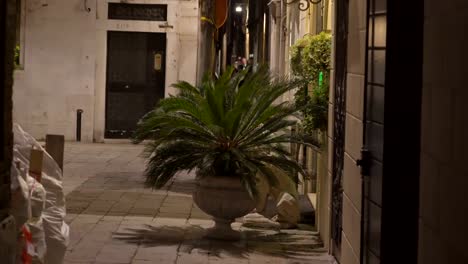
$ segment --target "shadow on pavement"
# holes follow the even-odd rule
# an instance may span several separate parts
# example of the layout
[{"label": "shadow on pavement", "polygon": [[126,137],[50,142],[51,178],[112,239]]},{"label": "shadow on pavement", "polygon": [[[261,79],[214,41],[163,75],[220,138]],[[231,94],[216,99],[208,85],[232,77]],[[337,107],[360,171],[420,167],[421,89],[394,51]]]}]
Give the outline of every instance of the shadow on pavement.
[{"label": "shadow on pavement", "polygon": [[272,230],[248,229],[241,230],[242,236],[241,241],[227,241],[210,239],[205,237],[205,229],[196,225],[192,225],[183,227],[161,226],[156,226],[146,225],[145,228],[134,229],[129,227],[125,232],[116,232],[112,238],[129,243],[136,244],[146,247],[150,247],[180,245],[179,252],[190,253],[194,250],[203,253],[214,256],[227,255],[240,258],[247,258],[249,253],[253,253],[286,258],[296,258],[300,259],[323,255],[326,251],[323,249],[323,245],[318,236],[306,231],[288,230],[276,231]]}]

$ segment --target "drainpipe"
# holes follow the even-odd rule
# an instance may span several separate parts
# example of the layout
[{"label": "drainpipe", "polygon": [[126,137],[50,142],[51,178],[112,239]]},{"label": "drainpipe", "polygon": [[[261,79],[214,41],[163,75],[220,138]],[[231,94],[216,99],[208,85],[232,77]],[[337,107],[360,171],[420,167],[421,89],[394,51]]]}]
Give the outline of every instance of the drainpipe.
[{"label": "drainpipe", "polygon": [[279,30],[280,28],[279,37],[279,52],[280,50],[279,57],[279,65],[278,63],[279,74],[281,77],[284,73],[284,66],[283,68],[284,62],[284,57],[283,53],[284,53],[283,37],[284,31],[283,33],[284,13],[284,0],[281,0],[280,3],[280,13]]},{"label": "drainpipe", "polygon": [[77,112],[76,129],[76,141],[79,142],[81,141],[81,135],[82,119],[82,115],[84,111],[82,109],[78,109]]}]

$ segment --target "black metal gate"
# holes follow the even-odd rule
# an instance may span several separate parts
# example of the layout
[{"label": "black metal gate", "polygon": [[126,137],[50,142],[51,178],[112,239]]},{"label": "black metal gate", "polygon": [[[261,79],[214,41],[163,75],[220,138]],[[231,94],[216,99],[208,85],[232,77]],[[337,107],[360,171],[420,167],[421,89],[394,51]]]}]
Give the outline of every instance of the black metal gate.
[{"label": "black metal gate", "polygon": [[380,263],[381,247],[382,200],[383,174],[384,119],[385,103],[386,41],[387,12],[386,14],[386,0],[368,0],[368,28],[367,59],[368,63],[366,67],[365,109],[364,150],[362,154],[362,162],[361,171],[363,178],[363,202],[362,206],[363,210],[362,237],[362,263]]},{"label": "black metal gate", "polygon": [[336,33],[335,56],[335,76],[334,99],[334,113],[333,136],[334,143],[333,147],[332,188],[332,226],[333,252],[336,256],[340,256],[342,225],[343,191],[342,178],[343,180],[345,131],[346,109],[346,85],[347,63],[348,8],[349,4],[349,0],[340,0],[336,2],[337,6],[336,13]]},{"label": "black metal gate", "polygon": [[108,34],[107,69],[106,92],[106,123],[105,138],[129,138],[136,128],[136,124],[143,115],[153,109],[157,102],[164,97],[165,83],[165,65],[166,43],[166,33],[119,32],[111,31]]}]

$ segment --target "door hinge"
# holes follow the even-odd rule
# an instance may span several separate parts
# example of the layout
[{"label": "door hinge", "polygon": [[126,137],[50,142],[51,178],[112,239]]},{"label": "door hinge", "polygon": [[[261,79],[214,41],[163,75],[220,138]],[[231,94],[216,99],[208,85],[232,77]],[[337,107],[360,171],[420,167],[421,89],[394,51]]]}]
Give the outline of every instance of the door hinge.
[{"label": "door hinge", "polygon": [[356,165],[360,167],[361,167],[361,175],[365,176],[369,176],[370,175],[371,159],[371,153],[370,151],[366,149],[362,149],[361,152],[361,159],[359,159],[356,161]]}]

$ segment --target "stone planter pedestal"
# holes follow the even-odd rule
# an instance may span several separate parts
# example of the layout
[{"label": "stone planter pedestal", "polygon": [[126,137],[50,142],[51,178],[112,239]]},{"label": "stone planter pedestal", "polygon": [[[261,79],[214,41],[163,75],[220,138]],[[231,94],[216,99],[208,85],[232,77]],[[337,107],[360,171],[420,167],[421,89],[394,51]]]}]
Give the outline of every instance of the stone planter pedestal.
[{"label": "stone planter pedestal", "polygon": [[231,177],[216,177],[208,176],[202,177],[198,176],[195,190],[193,194],[194,201],[201,210],[212,216],[216,226],[207,230],[207,237],[215,239],[226,240],[236,240],[240,239],[240,232],[233,230],[231,226],[235,219],[243,216],[251,212],[255,207],[255,203],[250,197],[248,193],[242,185],[239,178]]}]

